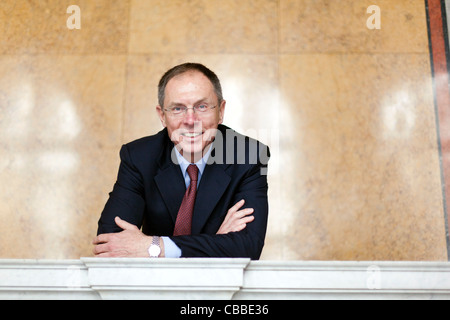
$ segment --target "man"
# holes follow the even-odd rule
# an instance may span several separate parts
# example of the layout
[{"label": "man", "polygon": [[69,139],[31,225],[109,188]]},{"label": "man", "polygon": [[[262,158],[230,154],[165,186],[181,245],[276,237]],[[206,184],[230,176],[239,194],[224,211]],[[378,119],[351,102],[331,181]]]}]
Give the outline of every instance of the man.
[{"label": "man", "polygon": [[121,162],[117,180],[99,220],[98,234],[93,242],[95,255],[102,257],[247,257],[259,260],[264,243],[268,218],[267,179],[266,175],[269,152],[267,147],[255,140],[245,137],[222,125],[226,103],[222,96],[220,81],[212,71],[200,64],[187,63],[171,68],[162,78],[158,87],[159,104],[156,109],[164,129],[155,135],[137,140],[123,146],[120,152]]}]

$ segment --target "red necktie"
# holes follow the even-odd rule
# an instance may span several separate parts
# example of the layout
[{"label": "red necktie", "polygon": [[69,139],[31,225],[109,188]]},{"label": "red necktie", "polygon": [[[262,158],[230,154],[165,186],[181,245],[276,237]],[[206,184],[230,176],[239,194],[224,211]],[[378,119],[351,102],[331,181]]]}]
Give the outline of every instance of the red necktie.
[{"label": "red necktie", "polygon": [[173,236],[189,235],[191,234],[192,220],[193,212],[195,201],[197,189],[198,169],[196,165],[190,165],[187,169],[188,174],[190,178],[190,184],[185,194],[177,216],[174,232]]}]

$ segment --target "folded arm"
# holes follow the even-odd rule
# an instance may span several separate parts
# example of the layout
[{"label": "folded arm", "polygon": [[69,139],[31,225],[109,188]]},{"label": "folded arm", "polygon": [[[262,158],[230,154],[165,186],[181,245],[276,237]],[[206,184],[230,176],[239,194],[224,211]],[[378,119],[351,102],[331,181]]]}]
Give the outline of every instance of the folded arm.
[{"label": "folded arm", "polygon": [[[173,237],[169,238],[182,250],[182,257],[249,257],[253,259],[259,259],[264,243],[268,219],[267,176],[260,173],[264,166],[260,164],[251,167],[240,183],[230,203],[230,209],[217,233]],[[125,252],[133,252],[133,256],[148,256],[147,251],[142,250],[152,242],[151,236],[144,235],[139,229],[142,224],[146,204],[143,195],[145,193],[141,174],[133,164],[129,151],[125,145],[120,152],[121,162],[118,178],[116,183],[99,221],[98,235],[94,240],[94,254],[105,256],[126,256]],[[136,246],[140,246],[140,250],[134,251],[131,247],[124,251],[120,243],[133,243],[126,238],[132,235],[136,237]],[[116,217],[120,217],[122,222],[126,222],[135,227],[130,230],[129,226],[117,222]],[[244,203],[240,202],[244,198]]]},{"label": "folded arm", "polygon": [[253,222],[246,224],[245,228],[237,232],[230,232],[226,234],[217,234],[213,235],[205,234],[186,236],[171,237],[172,241],[182,250],[182,257],[249,257],[254,260],[259,259],[264,245],[264,241],[267,227],[268,215],[268,204],[267,193],[268,189],[267,180],[267,176],[261,174],[261,166],[254,166],[247,176],[241,184],[239,189],[234,196],[233,203],[238,203],[241,199],[245,199],[245,203],[242,210],[251,208],[253,211]]},{"label": "folded arm", "polygon": [[[138,227],[123,220],[118,217],[114,217],[115,225],[123,231],[117,233],[101,234],[94,238],[93,242],[94,246],[93,252],[95,256],[100,257],[148,257],[148,248],[153,241],[153,237],[144,235],[138,228]],[[247,224],[254,220],[254,216],[249,215],[253,213],[253,209],[248,209],[238,210],[244,205],[245,201],[241,200],[229,210],[225,219],[217,234],[226,234],[243,230]],[[165,246],[166,248],[166,242],[163,237],[160,241],[161,252],[160,257],[166,257]]]}]

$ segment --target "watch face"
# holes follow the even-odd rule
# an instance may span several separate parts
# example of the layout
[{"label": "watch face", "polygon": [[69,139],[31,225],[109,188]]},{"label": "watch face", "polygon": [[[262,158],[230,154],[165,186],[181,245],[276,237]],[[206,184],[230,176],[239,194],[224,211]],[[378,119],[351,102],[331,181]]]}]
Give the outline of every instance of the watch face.
[{"label": "watch face", "polygon": [[159,256],[161,252],[161,248],[155,245],[151,245],[149,249],[149,253],[151,257],[157,257]]}]

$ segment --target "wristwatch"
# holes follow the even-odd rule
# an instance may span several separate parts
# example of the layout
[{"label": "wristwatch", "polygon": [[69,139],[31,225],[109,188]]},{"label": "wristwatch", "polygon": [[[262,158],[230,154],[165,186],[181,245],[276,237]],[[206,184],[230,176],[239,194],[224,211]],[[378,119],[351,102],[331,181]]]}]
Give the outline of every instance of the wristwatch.
[{"label": "wristwatch", "polygon": [[148,249],[148,252],[151,258],[158,258],[161,253],[160,241],[160,237],[158,236],[153,236],[153,238],[152,243]]}]

